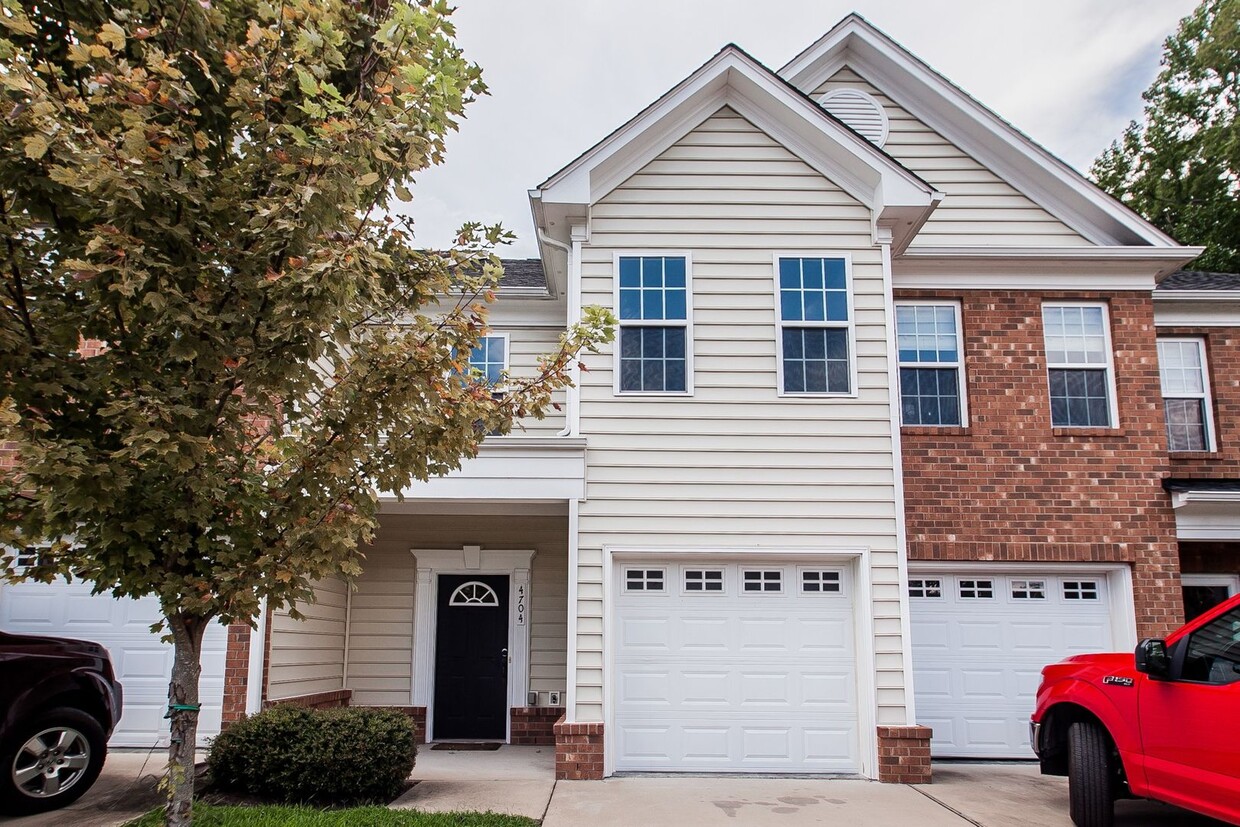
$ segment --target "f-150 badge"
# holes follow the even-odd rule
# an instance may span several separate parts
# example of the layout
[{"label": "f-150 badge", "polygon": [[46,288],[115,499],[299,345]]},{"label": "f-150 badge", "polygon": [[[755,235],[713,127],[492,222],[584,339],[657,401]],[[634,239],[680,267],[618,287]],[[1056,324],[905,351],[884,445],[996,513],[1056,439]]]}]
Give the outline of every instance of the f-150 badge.
[{"label": "f-150 badge", "polygon": [[1128,687],[1134,686],[1134,681],[1132,678],[1120,676],[1105,676],[1102,680],[1102,684],[1107,684]]}]

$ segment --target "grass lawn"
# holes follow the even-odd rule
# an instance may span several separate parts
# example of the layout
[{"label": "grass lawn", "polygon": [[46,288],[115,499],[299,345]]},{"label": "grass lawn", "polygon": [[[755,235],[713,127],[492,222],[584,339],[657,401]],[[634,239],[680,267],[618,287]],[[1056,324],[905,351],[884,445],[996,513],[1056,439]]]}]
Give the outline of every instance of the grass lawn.
[{"label": "grass lawn", "polygon": [[[195,827],[537,827],[538,822],[525,817],[488,813],[468,812],[430,813],[373,806],[336,810],[322,810],[305,807],[267,805],[261,806],[217,806],[195,803],[193,810]],[[163,824],[163,811],[161,807],[130,823],[125,827],[158,827]]]}]

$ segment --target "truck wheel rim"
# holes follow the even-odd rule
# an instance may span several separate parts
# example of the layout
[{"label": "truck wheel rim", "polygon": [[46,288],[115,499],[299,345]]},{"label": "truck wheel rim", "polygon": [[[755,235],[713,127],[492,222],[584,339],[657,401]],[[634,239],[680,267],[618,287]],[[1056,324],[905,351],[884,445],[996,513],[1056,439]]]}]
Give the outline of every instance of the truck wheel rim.
[{"label": "truck wheel rim", "polygon": [[25,795],[34,798],[50,798],[64,793],[80,781],[90,764],[90,745],[85,736],[77,730],[64,725],[45,729],[28,739],[17,752],[11,767],[13,785]]}]

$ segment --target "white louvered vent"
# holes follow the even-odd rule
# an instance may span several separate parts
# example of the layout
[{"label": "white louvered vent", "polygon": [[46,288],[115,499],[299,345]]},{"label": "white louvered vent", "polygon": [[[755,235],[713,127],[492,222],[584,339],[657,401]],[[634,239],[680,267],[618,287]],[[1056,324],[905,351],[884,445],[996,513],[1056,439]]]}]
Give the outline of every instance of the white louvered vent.
[{"label": "white louvered vent", "polygon": [[864,91],[844,88],[831,91],[820,99],[820,104],[830,113],[876,145],[883,146],[887,140],[889,124],[887,115],[880,104],[871,96]]}]

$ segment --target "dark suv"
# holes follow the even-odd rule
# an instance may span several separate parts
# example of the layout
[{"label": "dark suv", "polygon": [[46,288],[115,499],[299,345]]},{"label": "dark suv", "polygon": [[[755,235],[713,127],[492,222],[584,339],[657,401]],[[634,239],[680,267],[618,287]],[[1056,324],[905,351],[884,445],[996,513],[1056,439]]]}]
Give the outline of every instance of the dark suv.
[{"label": "dark suv", "polygon": [[0,633],[0,812],[12,815],[40,812],[63,806],[79,798],[96,780],[106,759],[106,743],[122,712],[122,687],[115,679],[108,651],[101,645],[80,640]]}]

